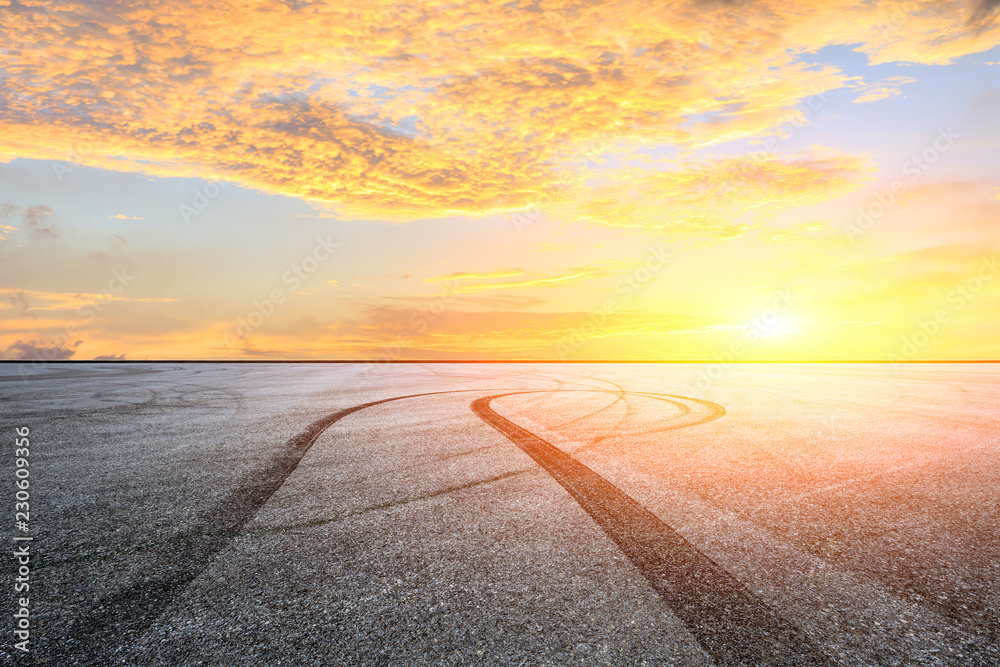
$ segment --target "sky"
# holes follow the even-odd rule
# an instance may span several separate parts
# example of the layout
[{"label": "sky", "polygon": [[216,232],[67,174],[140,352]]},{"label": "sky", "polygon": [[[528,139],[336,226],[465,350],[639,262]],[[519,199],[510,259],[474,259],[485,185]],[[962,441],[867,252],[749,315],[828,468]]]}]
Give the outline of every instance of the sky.
[{"label": "sky", "polygon": [[782,0],[420,2],[250,0],[172,3],[138,0],[46,3],[0,0],[0,359],[213,359],[863,360],[1000,359],[1000,2],[993,0],[826,1]]}]

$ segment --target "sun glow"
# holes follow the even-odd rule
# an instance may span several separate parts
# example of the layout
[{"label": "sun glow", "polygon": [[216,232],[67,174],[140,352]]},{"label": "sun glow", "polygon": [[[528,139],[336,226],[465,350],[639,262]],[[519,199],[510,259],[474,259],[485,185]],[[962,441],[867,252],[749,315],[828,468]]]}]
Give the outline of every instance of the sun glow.
[{"label": "sun glow", "polygon": [[793,316],[779,316],[768,322],[761,321],[759,329],[761,338],[767,339],[782,338],[800,335],[804,333],[804,318]]}]

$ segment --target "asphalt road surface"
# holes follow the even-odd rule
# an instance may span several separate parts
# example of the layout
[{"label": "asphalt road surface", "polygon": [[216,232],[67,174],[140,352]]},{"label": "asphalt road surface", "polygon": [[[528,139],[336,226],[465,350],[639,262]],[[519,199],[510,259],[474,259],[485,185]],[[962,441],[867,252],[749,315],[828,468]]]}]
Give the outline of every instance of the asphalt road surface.
[{"label": "asphalt road surface", "polygon": [[[6,540],[3,651],[15,664],[244,665],[574,664],[685,665],[1000,665],[1000,365],[736,364],[705,369],[684,364],[0,364]],[[17,545],[31,545],[29,652],[15,649]],[[30,526],[15,524],[15,428],[30,428]]]}]

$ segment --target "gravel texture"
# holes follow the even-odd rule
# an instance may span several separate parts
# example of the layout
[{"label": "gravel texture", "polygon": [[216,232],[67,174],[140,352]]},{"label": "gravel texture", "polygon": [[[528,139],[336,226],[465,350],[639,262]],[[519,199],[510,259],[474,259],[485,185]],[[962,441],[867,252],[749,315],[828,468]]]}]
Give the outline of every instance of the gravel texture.
[{"label": "gravel texture", "polygon": [[[11,623],[2,650],[18,664],[243,665],[553,664],[702,665],[989,665],[1000,664],[1000,409],[1000,365],[738,364],[706,369],[687,364],[18,364],[0,364],[4,472],[13,528],[14,428],[30,427],[31,532],[7,534],[32,536],[30,654],[13,650]],[[10,584],[1,606],[8,620],[18,607]],[[5,568],[11,585],[17,568],[8,548]]]}]

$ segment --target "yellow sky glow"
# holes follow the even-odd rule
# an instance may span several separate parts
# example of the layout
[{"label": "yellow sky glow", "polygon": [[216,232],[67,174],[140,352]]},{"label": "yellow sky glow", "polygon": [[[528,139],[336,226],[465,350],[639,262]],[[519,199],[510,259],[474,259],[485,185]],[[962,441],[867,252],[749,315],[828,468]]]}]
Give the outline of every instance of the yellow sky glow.
[{"label": "yellow sky glow", "polygon": [[[55,347],[75,359],[100,356],[230,358],[716,358],[740,343],[742,359],[1000,358],[994,334],[1000,286],[989,271],[1000,248],[995,119],[1000,93],[981,73],[1000,41],[996,2],[979,0],[680,2],[547,0],[401,3],[384,0],[290,3],[268,0],[90,3],[1,0],[0,99],[0,235],[0,351],[12,359]],[[75,189],[86,173],[105,183],[149,183],[105,197]],[[102,288],[123,265],[138,278],[94,307]],[[30,164],[44,164],[45,186],[29,184]],[[343,248],[332,252],[313,239],[333,235]]]}]

